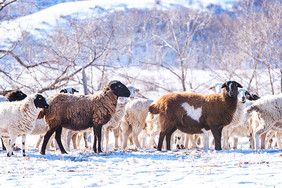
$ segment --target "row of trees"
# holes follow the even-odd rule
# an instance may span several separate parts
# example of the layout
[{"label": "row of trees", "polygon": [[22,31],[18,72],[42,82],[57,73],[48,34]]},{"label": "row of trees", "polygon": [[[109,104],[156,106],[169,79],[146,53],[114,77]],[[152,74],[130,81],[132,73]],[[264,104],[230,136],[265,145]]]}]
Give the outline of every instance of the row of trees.
[{"label": "row of trees", "polygon": [[[263,1],[255,5],[252,0],[240,2],[234,12],[228,12],[217,15],[210,11],[197,10],[180,7],[167,10],[162,9],[161,1],[157,3],[155,8],[150,10],[131,9],[124,11],[110,13],[105,16],[95,16],[84,19],[67,18],[56,26],[54,30],[48,33],[44,32],[35,36],[23,31],[21,38],[8,48],[0,48],[0,77],[1,81],[0,90],[19,88],[25,88],[32,92],[46,92],[58,89],[70,84],[82,85],[81,71],[85,70],[87,74],[87,92],[92,93],[101,89],[106,82],[114,77],[121,77],[126,78],[126,82],[134,84],[141,84],[149,91],[158,89],[167,92],[176,91],[198,90],[203,86],[213,84],[215,80],[220,81],[234,79],[240,82],[251,91],[262,93],[262,89],[268,88],[267,94],[273,94],[282,92],[281,33],[281,4],[279,0]],[[165,70],[170,73],[165,77],[160,73],[149,78],[127,71],[133,67],[138,67],[144,70]],[[210,83],[201,83],[195,82],[196,70],[204,70],[212,74]],[[179,84],[173,85],[166,81],[166,77],[174,77]]]}]

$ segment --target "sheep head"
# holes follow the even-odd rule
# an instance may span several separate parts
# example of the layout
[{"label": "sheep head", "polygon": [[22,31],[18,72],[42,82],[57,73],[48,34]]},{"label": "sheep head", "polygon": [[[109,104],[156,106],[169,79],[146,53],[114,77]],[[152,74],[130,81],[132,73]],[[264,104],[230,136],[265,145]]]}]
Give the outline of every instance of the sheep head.
[{"label": "sheep head", "polygon": [[20,90],[15,90],[13,91],[12,91],[6,94],[6,96],[9,100],[10,101],[20,101],[26,98],[28,96]]},{"label": "sheep head", "polygon": [[113,93],[118,97],[128,97],[130,96],[130,92],[128,88],[122,83],[119,81],[116,80],[112,81],[107,84],[106,85],[104,89],[109,90],[109,89],[112,90]]},{"label": "sheep head", "polygon": [[70,88],[66,88],[61,90],[60,93],[67,93],[74,94],[75,92],[79,92],[79,91],[71,87]]},{"label": "sheep head", "polygon": [[246,95],[247,99],[251,101],[260,99],[261,98],[257,95],[252,93],[247,92],[249,93],[246,93]]},{"label": "sheep head", "polygon": [[45,97],[44,97],[40,94],[35,94],[34,105],[35,103],[36,108],[42,108],[47,109],[49,106],[48,102],[46,101]]},{"label": "sheep head", "polygon": [[226,90],[226,95],[230,97],[237,97],[238,93],[238,88],[243,88],[238,82],[234,81],[228,81],[224,83],[221,87],[221,88],[225,88]]}]

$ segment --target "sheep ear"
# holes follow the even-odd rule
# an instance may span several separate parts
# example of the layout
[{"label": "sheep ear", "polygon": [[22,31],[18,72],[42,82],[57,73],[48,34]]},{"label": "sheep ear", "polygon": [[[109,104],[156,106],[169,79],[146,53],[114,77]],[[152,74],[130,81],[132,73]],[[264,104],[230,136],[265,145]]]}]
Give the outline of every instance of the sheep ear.
[{"label": "sheep ear", "polygon": [[227,82],[226,82],[220,87],[223,88],[227,87]]},{"label": "sheep ear", "polygon": [[116,80],[112,81],[108,84],[109,88],[113,89],[113,85],[114,86],[119,83],[121,82],[119,81]]},{"label": "sheep ear", "polygon": [[243,88],[241,84],[237,83],[237,87],[239,88]]},{"label": "sheep ear", "polygon": [[208,89],[211,90],[215,88],[215,86],[212,86]]},{"label": "sheep ear", "polygon": [[59,92],[62,93],[66,93],[66,89],[63,89]]},{"label": "sheep ear", "polygon": [[72,87],[73,91],[73,94],[75,92],[79,92],[79,91],[73,88]]}]

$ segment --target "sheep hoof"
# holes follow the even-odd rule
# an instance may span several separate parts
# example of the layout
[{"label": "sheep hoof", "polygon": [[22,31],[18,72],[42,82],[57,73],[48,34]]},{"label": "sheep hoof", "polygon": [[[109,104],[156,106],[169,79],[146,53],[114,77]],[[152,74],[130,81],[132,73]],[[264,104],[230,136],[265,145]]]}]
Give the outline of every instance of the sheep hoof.
[{"label": "sheep hoof", "polygon": [[7,157],[11,157],[11,154],[7,153]]},{"label": "sheep hoof", "polygon": [[45,155],[45,152],[41,151],[40,153],[41,155]]}]

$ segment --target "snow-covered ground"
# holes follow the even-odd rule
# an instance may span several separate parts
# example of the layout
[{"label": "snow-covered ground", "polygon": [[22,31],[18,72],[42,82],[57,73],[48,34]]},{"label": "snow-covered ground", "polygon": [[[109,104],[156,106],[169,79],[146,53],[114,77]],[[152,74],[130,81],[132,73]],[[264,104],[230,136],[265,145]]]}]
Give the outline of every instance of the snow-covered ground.
[{"label": "snow-covered ground", "polygon": [[125,151],[118,150],[105,153],[95,154],[90,151],[84,150],[73,150],[67,154],[61,155],[59,151],[53,152],[49,152],[45,155],[41,155],[34,147],[37,140],[37,136],[29,136],[27,142],[27,157],[22,157],[21,152],[17,151],[13,157],[6,157],[6,152],[0,150],[0,187],[101,187],[185,187],[273,187],[282,187],[282,150],[280,149],[254,151],[245,149],[244,148],[246,143],[239,140],[239,146],[243,149],[226,151],[216,151],[212,150],[206,151],[199,149],[163,151],[161,152],[155,150]]}]

